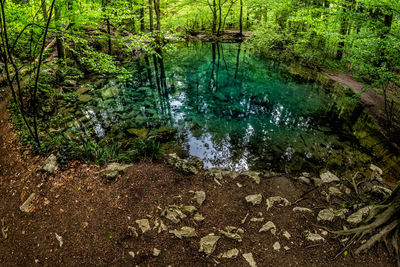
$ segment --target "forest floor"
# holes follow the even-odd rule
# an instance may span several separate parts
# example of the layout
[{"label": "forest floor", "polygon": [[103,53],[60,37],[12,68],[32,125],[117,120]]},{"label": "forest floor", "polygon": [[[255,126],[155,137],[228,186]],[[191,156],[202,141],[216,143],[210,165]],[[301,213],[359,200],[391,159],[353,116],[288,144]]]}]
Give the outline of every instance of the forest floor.
[{"label": "forest floor", "polygon": [[[272,176],[262,175],[259,184],[245,175],[229,178],[217,183],[202,171],[197,175],[184,175],[163,162],[134,164],[112,182],[104,181],[99,172],[100,166],[74,161],[62,166],[53,174],[39,171],[46,158],[34,155],[17,141],[17,135],[7,114],[5,97],[0,101],[0,229],[0,266],[85,266],[112,265],[133,266],[250,266],[251,257],[258,266],[395,266],[394,260],[381,243],[366,254],[358,256],[343,251],[346,238],[327,233],[326,229],[340,229],[348,223],[340,216],[335,216],[333,221],[317,221],[318,211],[329,208],[337,210],[343,206],[344,200],[354,200],[354,193],[332,196],[328,202],[321,197],[321,192],[332,186],[343,188],[342,182],[327,184],[317,187],[287,176],[278,175]],[[178,223],[174,223],[161,215],[161,211],[172,205],[190,205],[195,207],[198,215],[187,214]],[[222,236],[216,244],[215,251],[209,256],[199,251],[201,238],[211,233]],[[287,206],[275,204],[268,209],[265,198],[280,196],[290,201]],[[196,236],[178,238],[169,231],[183,227],[192,227],[194,231],[188,234]],[[253,205],[245,201],[245,196],[262,193],[263,198],[261,204]],[[22,212],[19,207],[32,193],[36,194],[28,212]],[[241,229],[232,235],[236,240],[221,234],[219,230],[226,230],[227,225]],[[269,220],[276,225],[276,233],[258,231]],[[205,201],[201,205],[193,198],[195,191],[205,191]],[[316,241],[306,240],[305,230],[317,234],[324,240]],[[159,218],[169,230],[159,232],[153,228]],[[292,211],[296,206],[309,208],[312,212]],[[236,248],[232,258],[224,258],[223,253]],[[212,250],[213,241],[205,247]],[[205,218],[199,221],[200,214]]]}]

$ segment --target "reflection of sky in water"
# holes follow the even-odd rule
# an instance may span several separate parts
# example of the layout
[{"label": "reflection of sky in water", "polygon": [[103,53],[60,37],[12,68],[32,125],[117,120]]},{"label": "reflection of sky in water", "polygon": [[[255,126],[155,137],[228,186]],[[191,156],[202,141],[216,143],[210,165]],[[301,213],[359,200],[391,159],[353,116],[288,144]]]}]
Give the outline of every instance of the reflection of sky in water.
[{"label": "reflection of sky in water", "polygon": [[[96,101],[96,112],[92,109],[87,109],[84,115],[91,123],[91,127],[98,137],[106,136],[111,127],[117,126],[122,132],[129,128],[157,128],[164,124],[179,129],[183,147],[187,148],[191,155],[200,157],[204,160],[206,167],[219,167],[238,170],[247,170],[258,162],[274,164],[278,170],[286,169],[286,164],[293,161],[324,162],[325,158],[335,152],[334,147],[341,143],[336,135],[332,134],[337,117],[333,113],[331,100],[323,88],[312,84],[293,81],[287,74],[282,74],[278,64],[258,58],[245,51],[239,51],[237,44],[212,45],[208,43],[200,46],[186,47],[182,46],[172,56],[164,55],[163,67],[156,59],[150,58],[150,65],[145,64],[143,59],[132,68],[132,82],[126,85],[123,81],[109,83],[99,91]],[[165,80],[163,81],[160,71],[161,67],[165,68]],[[105,97],[105,93],[119,92],[114,95]]]}]

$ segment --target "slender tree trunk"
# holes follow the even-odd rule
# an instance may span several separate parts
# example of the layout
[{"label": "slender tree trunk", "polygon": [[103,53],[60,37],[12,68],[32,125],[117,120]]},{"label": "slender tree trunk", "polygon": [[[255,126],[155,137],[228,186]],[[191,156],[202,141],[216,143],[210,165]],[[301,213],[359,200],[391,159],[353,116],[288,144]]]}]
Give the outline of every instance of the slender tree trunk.
[{"label": "slender tree trunk", "polygon": [[148,0],[149,17],[149,26],[150,32],[153,32],[154,28],[153,21],[153,11],[152,2],[153,2],[152,0]]},{"label": "slender tree trunk", "polygon": [[240,0],[240,18],[239,20],[240,36],[243,36],[243,0]]},{"label": "slender tree trunk", "polygon": [[55,6],[55,17],[57,33],[56,38],[56,43],[58,58],[64,60],[65,60],[65,46],[63,36],[63,30],[60,24],[61,22],[61,9],[59,6]]},{"label": "slender tree trunk", "polygon": [[145,30],[144,12],[145,10],[144,11],[144,6],[142,6],[139,10],[139,16],[140,24],[140,28],[141,32],[144,32]]},{"label": "slender tree trunk", "polygon": [[219,16],[218,20],[219,18],[218,25],[217,36],[220,36],[220,33],[222,25],[222,9],[221,0],[218,0],[218,8]]},{"label": "slender tree trunk", "polygon": [[46,0],[41,0],[41,6],[44,20],[47,21],[48,17],[47,10]]},{"label": "slender tree trunk", "polygon": [[161,17],[160,4],[160,0],[154,0],[154,6],[157,19],[157,21],[156,30],[159,31],[161,30]]},{"label": "slender tree trunk", "polygon": [[214,34],[216,33],[217,23],[217,11],[216,0],[213,0],[212,10],[213,12],[213,16],[212,29],[212,33]]}]

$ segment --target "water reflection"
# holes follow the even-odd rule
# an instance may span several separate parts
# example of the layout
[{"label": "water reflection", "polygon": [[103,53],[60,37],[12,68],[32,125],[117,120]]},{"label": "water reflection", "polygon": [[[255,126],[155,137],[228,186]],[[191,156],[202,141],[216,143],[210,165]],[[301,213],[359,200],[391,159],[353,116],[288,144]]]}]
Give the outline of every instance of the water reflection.
[{"label": "water reflection", "polygon": [[91,126],[99,137],[110,134],[123,136],[123,129],[145,127],[151,129],[166,125],[179,129],[181,143],[191,154],[203,158],[207,167],[220,167],[239,170],[246,170],[252,167],[262,168],[267,167],[277,170],[314,168],[329,164],[328,158],[336,153],[338,157],[345,153],[354,153],[343,148],[346,143],[337,133],[342,129],[334,106],[323,88],[315,84],[299,82],[282,70],[277,62],[261,60],[242,48],[241,44],[197,43],[187,43],[178,47],[177,51],[164,55],[158,50],[159,55],[145,56],[131,65],[132,75],[127,79],[108,83],[105,87],[98,90],[93,106],[87,107],[86,116],[92,122]]}]

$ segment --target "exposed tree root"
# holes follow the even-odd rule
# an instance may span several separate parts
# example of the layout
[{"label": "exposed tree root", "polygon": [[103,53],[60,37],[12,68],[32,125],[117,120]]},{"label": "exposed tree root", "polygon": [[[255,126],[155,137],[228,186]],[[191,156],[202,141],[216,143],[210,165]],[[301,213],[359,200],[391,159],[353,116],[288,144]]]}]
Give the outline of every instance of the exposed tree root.
[{"label": "exposed tree root", "polygon": [[[399,267],[400,267],[398,238],[400,225],[399,211],[400,207],[399,202],[399,194],[397,197],[393,195],[381,205],[376,205],[371,209],[368,217],[364,222],[369,224],[348,230],[334,231],[333,233],[340,235],[354,235],[350,242],[349,242],[345,248],[346,250],[358,237],[358,241],[367,234],[373,234],[368,240],[356,249],[355,253],[356,255],[368,250],[376,244],[377,242],[384,241],[387,248],[391,255],[393,250]],[[390,243],[392,250],[389,247],[389,243],[387,238],[392,238]],[[396,194],[399,192],[397,187],[396,189]]]}]

